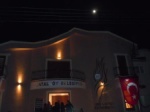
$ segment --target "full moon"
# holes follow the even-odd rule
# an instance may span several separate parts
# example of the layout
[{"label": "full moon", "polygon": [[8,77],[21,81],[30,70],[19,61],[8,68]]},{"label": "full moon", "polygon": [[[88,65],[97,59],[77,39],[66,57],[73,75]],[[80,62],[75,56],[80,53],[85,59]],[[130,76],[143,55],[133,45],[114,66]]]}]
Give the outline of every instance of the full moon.
[{"label": "full moon", "polygon": [[94,14],[96,14],[97,10],[95,9],[93,9],[92,12]]}]

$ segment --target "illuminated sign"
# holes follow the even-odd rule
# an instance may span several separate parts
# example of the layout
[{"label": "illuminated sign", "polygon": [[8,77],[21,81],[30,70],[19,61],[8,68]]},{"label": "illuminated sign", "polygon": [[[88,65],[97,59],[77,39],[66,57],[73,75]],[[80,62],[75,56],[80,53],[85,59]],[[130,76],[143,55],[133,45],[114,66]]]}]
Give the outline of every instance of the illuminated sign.
[{"label": "illuminated sign", "polygon": [[52,88],[85,88],[85,82],[73,80],[45,80],[41,81],[42,80],[38,81],[32,81],[31,84],[30,89],[32,90],[37,89]]}]

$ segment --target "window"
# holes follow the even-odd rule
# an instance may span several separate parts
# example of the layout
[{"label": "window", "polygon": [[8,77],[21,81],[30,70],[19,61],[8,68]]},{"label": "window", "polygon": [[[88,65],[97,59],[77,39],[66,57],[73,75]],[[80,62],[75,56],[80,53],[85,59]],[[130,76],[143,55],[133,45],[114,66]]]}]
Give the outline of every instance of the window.
[{"label": "window", "polygon": [[144,67],[142,66],[135,66],[135,72],[136,74],[140,74],[144,73]]},{"label": "window", "polygon": [[144,70],[143,66],[140,66],[140,73],[144,73]]},{"label": "window", "polygon": [[135,66],[137,67],[134,67],[135,71],[136,74],[140,73],[140,71],[139,66]]},{"label": "window", "polygon": [[47,78],[70,78],[70,61],[59,61],[51,60],[53,61],[48,61],[47,64],[47,71],[48,69],[47,74]]},{"label": "window", "polygon": [[4,71],[5,65],[6,56],[0,56],[0,76],[3,76],[4,75]]},{"label": "window", "polygon": [[117,55],[118,69],[119,73],[121,76],[125,76],[128,75],[128,71],[126,58],[125,55]]}]

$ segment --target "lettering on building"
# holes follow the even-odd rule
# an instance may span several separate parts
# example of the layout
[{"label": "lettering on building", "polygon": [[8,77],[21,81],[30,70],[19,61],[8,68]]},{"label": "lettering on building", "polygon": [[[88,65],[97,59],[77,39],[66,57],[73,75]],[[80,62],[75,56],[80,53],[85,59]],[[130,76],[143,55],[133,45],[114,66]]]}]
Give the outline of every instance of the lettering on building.
[{"label": "lettering on building", "polygon": [[85,82],[80,81],[68,80],[49,80],[45,81],[39,81],[31,82],[31,89],[39,89],[42,88],[40,89],[45,88],[85,88]]}]

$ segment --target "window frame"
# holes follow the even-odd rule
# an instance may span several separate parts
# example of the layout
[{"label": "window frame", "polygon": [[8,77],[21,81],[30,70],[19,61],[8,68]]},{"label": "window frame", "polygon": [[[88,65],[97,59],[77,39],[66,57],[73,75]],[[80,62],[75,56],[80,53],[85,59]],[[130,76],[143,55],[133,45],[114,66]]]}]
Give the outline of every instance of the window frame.
[{"label": "window frame", "polygon": [[128,74],[127,75],[131,74],[130,73],[130,71],[128,67],[129,67],[128,57],[127,59],[128,55],[126,54],[116,53],[115,56],[116,65],[117,69],[116,67],[117,71],[117,75],[118,74],[121,76],[125,76],[120,74],[119,66],[118,61],[117,55],[118,56],[124,56],[125,58],[127,69]]},{"label": "window frame", "polygon": [[[46,70],[48,70],[48,61],[56,61],[60,62],[60,61],[64,62],[62,61],[66,61],[70,62],[70,72],[72,69],[72,60],[70,59],[63,59],[59,60],[55,59],[46,59]],[[46,78],[47,76],[47,71],[45,74]]]},{"label": "window frame", "polygon": [[8,56],[10,56],[10,54],[0,53],[0,57],[5,57],[5,60],[3,69],[3,73],[2,74],[4,75],[0,75],[0,79],[1,78],[5,77],[6,73],[6,68],[8,61]]}]

